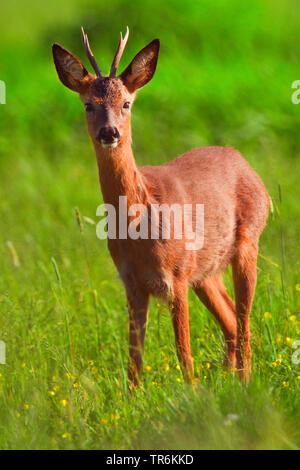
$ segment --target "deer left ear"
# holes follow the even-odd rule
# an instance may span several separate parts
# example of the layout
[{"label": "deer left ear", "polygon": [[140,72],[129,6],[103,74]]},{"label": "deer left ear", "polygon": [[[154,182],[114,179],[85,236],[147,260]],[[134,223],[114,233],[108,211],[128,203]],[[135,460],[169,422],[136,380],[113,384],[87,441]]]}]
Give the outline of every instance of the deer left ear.
[{"label": "deer left ear", "polygon": [[159,39],[155,39],[137,54],[129,65],[120,76],[120,77],[129,91],[132,93],[138,89],[144,86],[153,78],[156,68],[158,57],[160,45]]},{"label": "deer left ear", "polygon": [[89,79],[91,76],[79,60],[71,53],[58,44],[53,44],[52,48],[54,63],[59,77],[61,81],[65,86],[78,93],[82,92]]}]

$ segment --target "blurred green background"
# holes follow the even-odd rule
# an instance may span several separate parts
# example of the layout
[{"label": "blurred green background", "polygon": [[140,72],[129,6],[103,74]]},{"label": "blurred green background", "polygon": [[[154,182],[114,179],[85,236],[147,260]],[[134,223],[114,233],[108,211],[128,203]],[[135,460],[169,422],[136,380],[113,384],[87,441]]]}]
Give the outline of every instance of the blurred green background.
[{"label": "blurred green background", "polygon": [[[31,0],[11,0],[0,5],[0,77],[6,84],[6,105],[0,105],[0,337],[7,344],[7,365],[0,365],[0,448],[81,448],[163,446],[209,448],[298,448],[300,437],[296,430],[300,412],[297,394],[300,370],[291,365],[291,340],[299,338],[299,246],[300,210],[298,202],[300,166],[299,153],[300,106],[291,103],[292,83],[299,78],[300,3],[296,1],[262,0],[137,1],[55,0],[47,4]],[[95,238],[95,227],[85,217],[95,220],[96,207],[102,200],[93,150],[87,135],[82,106],[77,96],[59,83],[52,61],[51,44],[57,42],[76,54],[88,66],[81,43],[80,25],[85,26],[94,53],[103,71],[107,74],[118,43],[119,32],[129,26],[130,37],[120,65],[120,72],[139,50],[157,36],[161,41],[161,50],[155,78],[140,92],[132,113],[133,147],[138,164],[160,164],[194,147],[205,145],[225,145],[237,147],[261,177],[273,199],[274,209],[262,238],[258,288],[252,318],[255,380],[246,392],[234,378],[224,378],[221,368],[222,341],[219,328],[191,294],[192,343],[200,382],[198,393],[184,389],[177,369],[170,319],[162,306],[153,302],[145,358],[152,368],[135,398],[127,396],[125,379],[127,354],[127,321],[125,297],[104,243]],[[226,416],[233,413],[240,418],[230,424],[231,433],[226,432]],[[180,433],[168,436],[173,422],[180,423]],[[226,283],[232,293],[230,277],[226,274]],[[83,232],[77,224],[78,216],[83,222]]]}]

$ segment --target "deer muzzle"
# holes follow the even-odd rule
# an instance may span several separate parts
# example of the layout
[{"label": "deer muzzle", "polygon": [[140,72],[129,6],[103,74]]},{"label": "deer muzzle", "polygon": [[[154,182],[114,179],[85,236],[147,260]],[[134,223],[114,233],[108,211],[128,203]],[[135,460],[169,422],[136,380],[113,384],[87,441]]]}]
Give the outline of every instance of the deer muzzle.
[{"label": "deer muzzle", "polygon": [[100,143],[103,148],[107,148],[109,147],[113,148],[117,147],[121,137],[117,127],[105,126],[101,128],[97,137],[97,139]]}]

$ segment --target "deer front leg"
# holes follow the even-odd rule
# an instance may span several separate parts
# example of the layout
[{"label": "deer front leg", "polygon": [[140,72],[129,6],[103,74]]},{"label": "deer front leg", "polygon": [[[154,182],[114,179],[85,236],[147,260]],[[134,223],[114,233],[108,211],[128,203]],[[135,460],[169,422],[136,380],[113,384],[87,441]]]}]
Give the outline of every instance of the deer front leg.
[{"label": "deer front leg", "polygon": [[184,379],[188,384],[192,379],[194,374],[193,370],[193,366],[190,348],[189,320],[188,303],[187,295],[188,291],[187,283],[185,282],[175,284],[174,289],[172,303],[172,319],[175,337],[177,353]]},{"label": "deer front leg", "polygon": [[129,355],[128,376],[129,384],[135,387],[138,385],[142,370],[142,357],[144,345],[144,340],[146,331],[147,323],[149,299],[149,295],[144,292],[136,292],[133,294],[128,295],[129,325]]}]

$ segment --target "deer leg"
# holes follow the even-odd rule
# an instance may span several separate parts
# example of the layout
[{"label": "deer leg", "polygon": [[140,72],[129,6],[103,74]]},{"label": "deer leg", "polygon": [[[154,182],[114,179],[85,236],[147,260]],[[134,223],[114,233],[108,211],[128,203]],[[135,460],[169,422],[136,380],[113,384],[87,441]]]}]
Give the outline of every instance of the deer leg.
[{"label": "deer leg", "polygon": [[220,325],[224,335],[226,352],[225,351],[224,365],[227,367],[235,367],[236,361],[236,349],[237,327],[235,307],[233,302],[227,293],[222,278],[222,274],[218,274],[212,278],[206,279],[194,287],[194,291],[206,307],[214,316]]},{"label": "deer leg", "polygon": [[239,370],[240,377],[245,383],[249,379],[251,372],[251,357],[250,334],[250,314],[256,283],[257,275],[256,270],[257,256],[258,252],[257,247],[252,245],[249,241],[243,241],[239,246],[237,254],[232,264],[235,293],[237,317],[237,366]]},{"label": "deer leg", "polygon": [[177,353],[184,379],[187,382],[191,382],[193,375],[193,366],[190,348],[189,320],[188,303],[188,287],[186,281],[181,283],[176,283],[174,287],[172,303],[172,321],[174,330]]},{"label": "deer leg", "polygon": [[144,292],[135,293],[134,295],[127,295],[128,300],[129,320],[129,354],[128,377],[129,383],[135,387],[137,386],[142,372],[142,357],[144,345],[144,340],[146,331],[147,323],[149,299],[149,295]]}]

